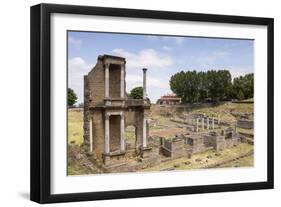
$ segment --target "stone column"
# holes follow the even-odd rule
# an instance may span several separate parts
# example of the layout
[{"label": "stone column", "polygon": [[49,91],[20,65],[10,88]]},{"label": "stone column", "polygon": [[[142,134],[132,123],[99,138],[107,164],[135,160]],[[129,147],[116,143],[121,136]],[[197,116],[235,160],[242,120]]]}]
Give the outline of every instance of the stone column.
[{"label": "stone column", "polygon": [[216,128],[215,127],[215,122],[213,117],[212,119],[212,129]]},{"label": "stone column", "polygon": [[124,73],[125,69],[125,64],[122,64],[121,67],[121,71],[120,76],[121,74],[120,81],[121,79],[120,86],[120,98],[124,98],[124,94],[125,88],[124,90],[125,76],[124,78],[125,71]]},{"label": "stone column", "polygon": [[206,121],[207,119],[207,130],[209,130],[209,117],[207,117]]},{"label": "stone column", "polygon": [[198,127],[199,123],[199,119],[197,117],[196,119],[196,132],[200,131],[199,130]]},{"label": "stone column", "polygon": [[120,129],[120,151],[123,151],[121,152],[125,151],[125,140],[124,136],[126,134],[124,133],[125,129],[124,117],[124,113],[121,114]]},{"label": "stone column", "polygon": [[109,121],[109,117],[110,117],[107,113],[105,116],[105,133],[104,148],[104,152],[105,154],[109,154],[110,152],[110,136]]},{"label": "stone column", "polygon": [[91,117],[89,123],[89,127],[90,141],[90,152],[94,151],[93,150],[93,139],[92,124],[92,119]]},{"label": "stone column", "polygon": [[105,69],[105,98],[109,98],[109,68],[110,64],[107,63],[104,65]]},{"label": "stone column", "polygon": [[145,148],[147,147],[147,134],[146,125],[147,127],[146,123],[147,121],[145,117],[143,117],[143,134],[142,147]]},{"label": "stone column", "polygon": [[202,124],[201,122],[202,126],[203,131],[204,129],[204,117],[202,117],[201,120]]},{"label": "stone column", "polygon": [[147,68],[143,68],[143,99],[146,99],[147,94],[146,91],[146,76]]}]

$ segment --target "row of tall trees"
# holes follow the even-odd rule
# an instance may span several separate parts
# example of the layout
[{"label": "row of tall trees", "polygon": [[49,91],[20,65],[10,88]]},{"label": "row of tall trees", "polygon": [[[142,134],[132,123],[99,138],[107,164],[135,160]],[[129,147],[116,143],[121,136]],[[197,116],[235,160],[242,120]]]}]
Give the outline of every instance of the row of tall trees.
[{"label": "row of tall trees", "polygon": [[253,97],[253,74],[248,74],[244,76],[241,76],[232,80],[231,73],[227,70],[210,70],[206,72],[188,71],[182,71],[175,74],[170,78],[170,86],[171,90],[181,98],[183,103],[189,103],[211,101],[215,102],[225,100],[235,99],[239,99],[239,100]]},{"label": "row of tall trees", "polygon": [[240,99],[238,100],[253,98],[254,92],[254,77],[253,73],[249,73],[251,74],[247,74],[244,76],[242,76],[235,78],[234,77],[232,91],[234,95],[235,93],[235,98]]}]

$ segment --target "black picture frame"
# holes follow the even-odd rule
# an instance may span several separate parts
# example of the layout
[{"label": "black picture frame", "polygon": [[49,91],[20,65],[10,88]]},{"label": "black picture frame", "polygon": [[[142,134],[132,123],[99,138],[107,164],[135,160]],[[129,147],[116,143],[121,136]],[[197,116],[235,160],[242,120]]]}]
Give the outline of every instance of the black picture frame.
[{"label": "black picture frame", "polygon": [[[268,18],[205,14],[201,14],[161,11],[97,7],[47,4],[40,4],[31,7],[31,34],[30,38],[31,46],[31,55],[30,59],[31,65],[31,143],[30,159],[31,161],[30,188],[30,199],[35,202],[46,203],[80,201],[111,199],[128,198],[154,196],[161,196],[185,194],[220,192],[265,189],[272,189],[274,186],[274,150],[273,144],[274,120],[274,80],[273,76],[274,50],[274,19]],[[168,20],[178,20],[183,21],[227,23],[255,25],[262,25],[267,26],[267,56],[268,60],[267,67],[268,78],[267,83],[267,112],[268,116],[267,123],[267,182],[255,182],[232,184],[209,185],[145,189],[98,192],[91,192],[68,194],[50,194],[50,172],[51,166],[50,153],[51,145],[50,141],[51,119],[51,95],[50,46],[50,33],[51,29],[50,20],[51,13],[61,13],[91,15],[122,17],[145,18]]]}]

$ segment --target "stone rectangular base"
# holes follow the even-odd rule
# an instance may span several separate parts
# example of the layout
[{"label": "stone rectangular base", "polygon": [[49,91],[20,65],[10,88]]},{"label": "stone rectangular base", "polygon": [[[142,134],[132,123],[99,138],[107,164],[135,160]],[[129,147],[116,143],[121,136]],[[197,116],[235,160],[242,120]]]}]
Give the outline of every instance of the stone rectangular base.
[{"label": "stone rectangular base", "polygon": [[130,172],[134,172],[151,167],[155,166],[159,164],[160,164],[160,160],[159,155],[155,154],[154,156],[154,154],[147,158],[140,158],[139,160],[132,163],[127,163],[111,164],[103,165],[103,171],[106,173],[113,173]]}]

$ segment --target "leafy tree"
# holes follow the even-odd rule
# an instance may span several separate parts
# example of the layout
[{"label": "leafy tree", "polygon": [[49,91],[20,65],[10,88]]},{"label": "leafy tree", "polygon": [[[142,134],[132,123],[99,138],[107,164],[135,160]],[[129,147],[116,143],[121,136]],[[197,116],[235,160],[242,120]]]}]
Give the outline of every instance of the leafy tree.
[{"label": "leafy tree", "polygon": [[241,100],[242,95],[243,93],[243,99],[248,99],[253,97],[254,95],[254,77],[253,73],[249,73],[251,74],[247,74],[244,76],[240,76],[236,78],[234,78],[233,83],[232,89],[233,91],[233,98],[235,98]]},{"label": "leafy tree", "polygon": [[207,74],[204,72],[200,72],[197,74],[199,79],[198,92],[199,93],[198,97],[198,101],[201,102],[205,101],[208,97],[209,92],[208,83]]},{"label": "leafy tree", "polygon": [[77,96],[74,91],[73,89],[69,88],[68,89],[68,98],[67,96],[68,100],[68,106],[72,106],[76,103],[78,98],[77,97]]},{"label": "leafy tree", "polygon": [[239,78],[234,78],[233,83],[232,80],[231,73],[227,70],[210,70],[206,72],[186,71],[187,72],[182,71],[175,74],[170,78],[170,86],[171,90],[181,98],[183,103],[203,102],[210,98],[214,102],[225,100],[229,100],[232,98],[240,99],[251,98],[253,97],[253,90],[254,84],[253,73],[238,77]]},{"label": "leafy tree", "polygon": [[239,90],[238,94],[237,95],[237,99],[239,100],[243,100],[244,98],[244,94],[242,90]]},{"label": "leafy tree", "polygon": [[252,72],[251,74],[249,74],[245,75],[243,79],[244,83],[244,92],[243,90],[246,99],[251,98],[254,96],[254,76]]},{"label": "leafy tree", "polygon": [[227,70],[221,70],[217,71],[217,76],[219,80],[218,88],[219,86],[218,93],[219,91],[218,96],[219,100],[226,100],[230,98],[231,97],[232,81],[231,75],[229,71]]},{"label": "leafy tree", "polygon": [[186,85],[186,73],[183,71],[180,72],[175,74],[170,78],[170,87],[172,91],[180,97],[182,102],[185,103],[187,102]]},{"label": "leafy tree", "polygon": [[219,81],[220,81],[217,77],[217,72],[215,70],[214,70],[207,71],[207,75],[206,73],[207,79],[207,86],[209,93],[208,95],[210,99],[214,100],[212,101],[217,101],[218,99],[219,89],[220,91],[219,86]]},{"label": "leafy tree", "polygon": [[130,92],[129,97],[130,97],[134,99],[142,99],[143,97],[143,87],[137,87],[133,88]]},{"label": "leafy tree", "polygon": [[188,102],[191,103],[197,102],[199,98],[199,91],[200,79],[196,71],[187,71],[186,74],[185,84],[186,84],[185,92],[187,99]]}]

